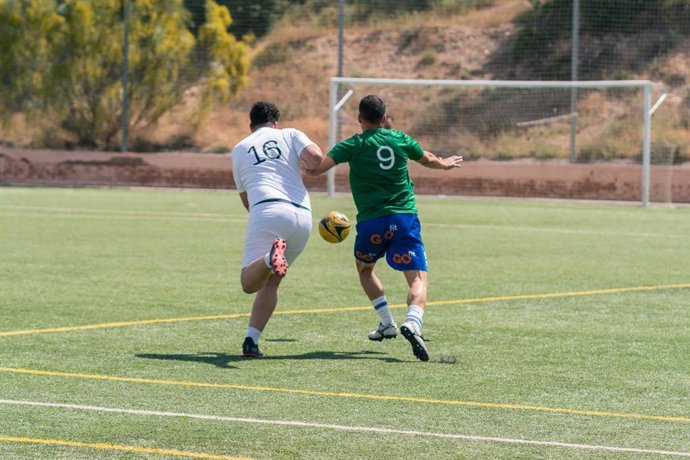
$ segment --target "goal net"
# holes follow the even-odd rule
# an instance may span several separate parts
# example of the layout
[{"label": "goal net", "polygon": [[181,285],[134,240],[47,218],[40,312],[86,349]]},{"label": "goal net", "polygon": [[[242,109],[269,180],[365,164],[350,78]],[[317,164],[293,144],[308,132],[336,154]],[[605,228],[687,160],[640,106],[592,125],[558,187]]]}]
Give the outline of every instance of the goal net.
[{"label": "goal net", "polygon": [[[385,101],[395,129],[401,129],[419,141],[423,148],[443,156],[461,154],[467,161],[463,176],[472,177],[464,186],[452,191],[437,190],[439,194],[498,195],[623,200],[634,200],[642,203],[683,201],[683,196],[675,197],[674,193],[683,191],[677,182],[689,168],[677,165],[682,159],[671,135],[674,119],[668,112],[664,87],[645,80],[567,82],[550,81],[409,80],[362,78],[332,78],[330,84],[330,144],[334,144],[359,132],[358,105],[360,99],[369,94],[380,95]],[[335,173],[330,173],[328,184],[329,194],[336,191]],[[488,170],[484,185],[472,170]],[[525,175],[523,170],[531,163],[533,176]],[[510,178],[511,167],[523,171]],[[501,171],[500,178],[490,171]]]}]

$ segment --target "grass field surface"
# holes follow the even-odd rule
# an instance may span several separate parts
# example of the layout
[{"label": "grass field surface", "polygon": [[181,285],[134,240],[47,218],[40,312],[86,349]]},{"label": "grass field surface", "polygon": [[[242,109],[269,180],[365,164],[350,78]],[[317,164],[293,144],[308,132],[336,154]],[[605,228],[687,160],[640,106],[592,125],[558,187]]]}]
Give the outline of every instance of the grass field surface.
[{"label": "grass field surface", "polygon": [[[366,335],[379,321],[358,283],[352,256],[353,235],[340,245],[324,243],[316,232],[283,283],[278,309],[261,338],[266,358],[249,361],[239,357],[253,297],[241,293],[239,274],[246,214],[235,191],[0,188],[0,458],[122,459],[127,458],[396,458],[657,458],[690,456],[690,209],[644,209],[636,206],[536,201],[420,198],[418,203],[430,266],[430,288],[424,328],[431,359],[426,364],[415,359],[403,337],[382,343],[368,342]],[[404,319],[406,288],[403,277],[382,263],[378,269],[399,324]],[[333,209],[356,217],[350,196],[312,196],[315,218]]]}]

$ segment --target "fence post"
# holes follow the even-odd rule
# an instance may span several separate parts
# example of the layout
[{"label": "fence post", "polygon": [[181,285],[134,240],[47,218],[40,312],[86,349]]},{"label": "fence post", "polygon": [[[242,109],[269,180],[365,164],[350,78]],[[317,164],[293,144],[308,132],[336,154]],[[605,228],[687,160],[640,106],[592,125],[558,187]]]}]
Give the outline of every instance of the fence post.
[{"label": "fence post", "polygon": [[641,199],[643,208],[649,206],[650,190],[651,149],[651,83],[648,82],[644,87],[643,96],[643,135],[642,158],[642,182]]},{"label": "fence post", "polygon": [[[336,144],[336,135],[337,113],[335,112],[335,108],[337,101],[337,94],[340,84],[331,80],[329,84],[329,150]],[[335,192],[335,167],[327,171],[327,196],[333,196]]]},{"label": "fence post", "polygon": [[123,0],[123,56],[122,79],[122,85],[123,93],[122,100],[121,123],[121,132],[122,136],[121,141],[121,152],[127,152],[128,120],[128,93],[127,89],[128,81],[128,66],[129,44],[128,32],[129,24],[129,0]]},{"label": "fence post", "polygon": [[[579,0],[573,0],[572,22],[571,65],[571,81],[577,81],[579,77],[578,74],[579,48],[580,10],[580,4]],[[577,145],[576,141],[577,129],[577,100],[578,88],[571,88],[570,131],[570,146],[569,159],[571,163],[577,161]]]},{"label": "fence post", "polygon": [[[338,60],[337,77],[343,77],[344,33],[345,12],[344,7],[345,0],[338,0]],[[333,114],[329,114],[330,123],[336,125],[331,127],[329,149],[333,147],[337,141],[341,138],[342,126],[342,112],[338,111]],[[338,83],[335,87],[331,86],[329,96],[329,106],[331,111],[335,111],[335,106],[337,102],[342,96],[341,92],[343,88]],[[337,166],[328,171],[327,184],[328,196],[333,196],[335,192],[335,171]]]}]

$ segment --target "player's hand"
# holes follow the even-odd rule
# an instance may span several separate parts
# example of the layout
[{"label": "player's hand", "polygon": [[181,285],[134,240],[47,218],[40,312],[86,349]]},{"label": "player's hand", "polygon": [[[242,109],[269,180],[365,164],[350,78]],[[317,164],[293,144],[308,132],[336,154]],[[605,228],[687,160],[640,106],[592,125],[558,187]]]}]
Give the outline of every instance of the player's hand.
[{"label": "player's hand", "polygon": [[302,160],[301,163],[301,170],[304,175],[311,175],[311,171],[307,168],[306,162]]},{"label": "player's hand", "polygon": [[303,164],[301,170],[302,168],[302,171],[303,175],[310,176],[317,176],[320,174],[317,174],[315,170],[307,168],[306,164]]},{"label": "player's hand", "polygon": [[445,170],[449,170],[455,168],[460,168],[462,167],[463,157],[461,156],[456,155],[454,156],[448,157],[443,160]]}]

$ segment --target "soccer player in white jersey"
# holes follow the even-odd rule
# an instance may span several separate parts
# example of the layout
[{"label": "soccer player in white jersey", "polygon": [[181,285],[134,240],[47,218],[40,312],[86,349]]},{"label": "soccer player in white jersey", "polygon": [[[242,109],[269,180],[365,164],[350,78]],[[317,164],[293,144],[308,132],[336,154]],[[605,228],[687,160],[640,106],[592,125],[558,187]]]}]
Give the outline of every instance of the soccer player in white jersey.
[{"label": "soccer player in white jersey", "polygon": [[264,356],[258,344],[259,339],[277,304],[279,285],[288,268],[302,252],[306,245],[311,231],[312,219],[310,199],[302,178],[302,162],[307,172],[319,165],[323,155],[321,149],[302,132],[294,128],[277,129],[280,112],[273,103],[261,101],[255,103],[250,110],[250,129],[252,133],[236,145],[232,152],[232,173],[242,203],[250,213],[245,235],[241,275],[242,290],[247,294],[256,293],[243,346],[243,356],[251,358]]}]

